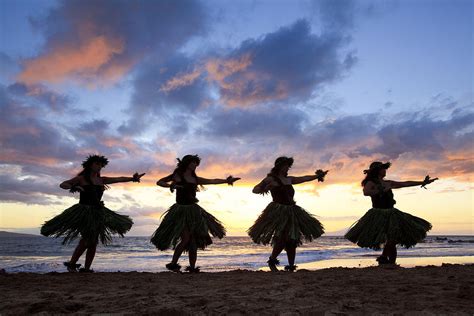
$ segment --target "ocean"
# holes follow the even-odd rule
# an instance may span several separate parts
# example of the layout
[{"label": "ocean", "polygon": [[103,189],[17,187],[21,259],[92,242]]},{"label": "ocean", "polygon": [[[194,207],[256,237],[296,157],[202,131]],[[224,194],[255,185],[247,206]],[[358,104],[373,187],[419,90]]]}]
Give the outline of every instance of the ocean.
[{"label": "ocean", "polygon": [[[61,245],[61,239],[39,237],[0,237],[0,269],[5,269],[6,273],[29,272],[42,273],[55,272],[66,272],[62,262],[68,261],[77,242],[67,245]],[[99,246],[92,267],[96,272],[115,272],[120,271],[157,272],[166,271],[165,264],[171,261],[172,251],[158,252],[149,241],[149,237],[126,237],[114,239],[112,244],[107,246]],[[203,272],[216,272],[240,269],[251,270],[258,270],[266,266],[266,262],[271,251],[271,246],[254,245],[248,237],[227,237],[222,240],[214,239],[214,243],[205,250],[198,251],[198,264]],[[316,240],[297,248],[296,263],[309,267],[314,263],[331,262],[329,266],[344,266],[345,260],[351,259],[364,260],[375,264],[375,258],[381,252],[368,249],[362,249],[341,237],[324,236]],[[408,258],[439,258],[438,262],[444,262],[442,258],[451,258],[450,261],[456,263],[474,263],[474,236],[428,236],[424,242],[418,244],[413,248],[407,249],[399,248],[398,253],[399,259]],[[283,251],[279,258],[283,267],[287,263],[286,253]],[[183,254],[179,262],[184,268],[187,264],[187,255]],[[85,254],[78,262],[83,264]]]}]

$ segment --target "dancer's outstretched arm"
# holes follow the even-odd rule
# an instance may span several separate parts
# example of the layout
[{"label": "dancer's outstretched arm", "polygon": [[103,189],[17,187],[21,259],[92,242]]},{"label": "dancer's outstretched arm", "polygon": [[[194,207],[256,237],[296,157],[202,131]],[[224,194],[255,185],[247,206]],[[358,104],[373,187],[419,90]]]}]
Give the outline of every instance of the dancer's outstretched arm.
[{"label": "dancer's outstretched arm", "polygon": [[315,180],[317,179],[319,182],[323,182],[324,180],[325,175],[329,172],[329,170],[323,171],[320,169],[315,172],[315,175],[300,176],[296,177],[297,176],[293,176],[287,177],[291,179],[291,183],[294,184],[298,184]]},{"label": "dancer's outstretched arm", "polygon": [[136,182],[140,182],[141,177],[146,174],[144,173],[140,174],[136,173],[131,177],[101,177],[103,184],[110,184],[124,182],[132,182],[130,181]]},{"label": "dancer's outstretched arm", "polygon": [[291,180],[291,184],[298,184],[315,180],[318,178],[316,175],[308,175],[304,176],[289,176],[288,178],[292,179]]},{"label": "dancer's outstretched arm", "polygon": [[230,176],[225,179],[210,179],[199,177],[197,177],[197,184],[201,185],[218,184],[222,184],[226,183],[230,185],[233,185],[234,182],[241,179],[242,178],[238,178]]},{"label": "dancer's outstretched arm", "polygon": [[418,185],[423,186],[431,183],[439,179],[437,178],[430,179],[429,176],[423,181],[399,181],[387,180],[387,182],[389,182],[392,189],[395,189],[407,187],[418,186]]}]

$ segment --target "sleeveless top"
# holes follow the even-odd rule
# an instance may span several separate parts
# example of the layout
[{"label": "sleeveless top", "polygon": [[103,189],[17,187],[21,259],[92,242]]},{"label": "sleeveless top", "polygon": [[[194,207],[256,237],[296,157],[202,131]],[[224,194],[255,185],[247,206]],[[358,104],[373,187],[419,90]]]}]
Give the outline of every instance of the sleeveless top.
[{"label": "sleeveless top", "polygon": [[84,189],[84,192],[80,191],[80,197],[79,204],[90,205],[101,205],[101,199],[103,195],[104,189],[103,185],[85,185],[81,187]]},{"label": "sleeveless top", "polygon": [[372,203],[372,207],[375,208],[388,209],[393,208],[393,207],[396,203],[392,190],[391,189],[387,191],[383,191],[377,195],[371,196]]},{"label": "sleeveless top", "polygon": [[281,204],[288,205],[295,205],[296,203],[293,198],[295,193],[293,186],[290,184],[283,184],[283,183],[279,177],[271,176],[280,185],[270,190],[273,201],[274,202]]},{"label": "sleeveless top", "polygon": [[178,185],[183,187],[181,188],[177,188],[176,191],[176,203],[182,205],[189,205],[197,203],[199,201],[196,197],[197,188],[197,184],[195,183],[190,183],[185,180],[184,176],[180,176],[181,180],[182,181],[175,183]]}]

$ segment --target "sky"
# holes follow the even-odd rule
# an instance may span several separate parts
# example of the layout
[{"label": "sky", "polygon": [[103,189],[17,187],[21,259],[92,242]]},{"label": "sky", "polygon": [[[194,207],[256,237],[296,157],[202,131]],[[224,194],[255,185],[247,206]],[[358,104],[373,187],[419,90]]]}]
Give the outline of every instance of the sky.
[{"label": "sky", "polygon": [[328,234],[341,234],[371,207],[370,199],[362,194],[363,171],[373,161],[391,161],[387,180],[422,180],[426,174],[441,178],[426,190],[416,187],[399,189],[394,192],[398,209],[431,221],[433,234],[474,234],[474,187],[473,26],[474,4],[471,0],[363,1],[339,0],[305,1],[275,0],[209,1],[87,0],[1,0],[0,8],[0,230],[38,234],[41,224],[76,202],[79,197],[59,188],[59,184],[81,172],[81,162],[90,154],[104,154],[111,161],[101,173],[106,176],[129,176],[135,172],[146,172],[142,182],[114,184],[103,194],[106,207],[131,216],[135,222],[129,236],[150,236],[159,224],[161,215],[175,202],[170,190],[156,186],[156,180],[173,172],[177,158],[187,154],[198,154],[202,159],[196,174],[208,178],[242,177],[234,186],[210,185],[198,192],[199,204],[223,222],[230,236],[242,236],[270,201],[270,197],[252,194],[251,189],[270,171],[277,156],[290,156],[296,159],[289,175],[311,175],[317,169],[330,170],[324,183],[311,182],[295,186],[295,201],[323,222]]}]

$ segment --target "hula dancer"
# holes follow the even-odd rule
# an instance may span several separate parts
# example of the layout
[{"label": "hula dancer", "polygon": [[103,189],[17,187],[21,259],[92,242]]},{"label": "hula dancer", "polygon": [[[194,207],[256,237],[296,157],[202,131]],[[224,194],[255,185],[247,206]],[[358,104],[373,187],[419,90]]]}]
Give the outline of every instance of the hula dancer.
[{"label": "hula dancer", "polygon": [[267,262],[272,272],[278,271],[277,265],[279,264],[277,257],[285,248],[287,254],[289,266],[285,266],[285,271],[295,271],[297,267],[295,264],[296,248],[303,243],[303,238],[309,242],[321,236],[324,232],[322,224],[312,215],[296,204],[293,198],[295,192],[292,185],[315,180],[322,182],[328,171],[318,170],[315,175],[311,175],[298,177],[288,176],[288,172],[293,163],[293,158],[283,157],[276,158],[276,160],[273,168],[266,178],[253,188],[253,193],[260,194],[271,192],[273,201],[268,205],[255,222],[253,226],[248,229],[248,234],[255,243],[265,245],[271,243],[273,246],[273,251]]},{"label": "hula dancer", "polygon": [[80,198],[79,203],[72,206],[50,220],[44,223],[41,229],[41,234],[45,236],[64,237],[63,244],[69,243],[81,235],[79,243],[75,249],[69,262],[63,262],[69,272],[76,272],[80,266],[77,262],[83,253],[87,250],[84,268],[79,269],[79,272],[94,272],[90,268],[96,252],[97,245],[99,241],[103,244],[107,244],[111,242],[113,233],[122,236],[132,227],[133,222],[129,216],[121,215],[105,207],[101,200],[104,190],[108,184],[133,181],[134,182],[140,182],[140,179],[144,174],[135,173],[132,177],[104,177],[100,175],[100,170],[108,164],[108,160],[104,156],[90,155],[82,164],[83,170],[75,177],[60,184],[60,187],[73,193],[80,192]]},{"label": "hula dancer", "polygon": [[405,187],[418,186],[425,187],[439,178],[432,179],[427,175],[423,181],[408,181],[400,182],[383,179],[386,175],[386,170],[391,166],[390,162],[385,163],[379,162],[372,162],[368,170],[364,170],[365,178],[362,182],[364,196],[370,196],[372,201],[372,208],[351,227],[344,237],[361,247],[379,250],[384,243],[382,255],[377,258],[378,264],[396,263],[397,253],[396,245],[399,244],[405,248],[409,248],[425,238],[427,232],[433,227],[430,223],[423,219],[406,213],[394,208],[395,202],[392,190]]},{"label": "hula dancer", "polygon": [[234,182],[240,179],[230,176],[225,179],[209,179],[198,177],[195,172],[196,167],[200,164],[200,158],[196,155],[187,155],[178,160],[177,168],[169,175],[157,181],[157,185],[162,187],[169,188],[173,193],[176,189],[176,203],[170,207],[164,215],[162,222],[152,236],[151,241],[158,249],[163,251],[170,248],[174,249],[172,261],[168,264],[166,264],[166,268],[175,272],[179,272],[180,268],[178,261],[183,251],[187,251],[189,255],[189,265],[185,270],[192,273],[199,272],[199,268],[195,266],[197,258],[197,252],[198,248],[203,250],[213,242],[210,235],[222,239],[225,235],[225,229],[219,220],[199,206],[197,203],[196,193],[198,190],[198,185],[219,184],[224,184],[233,185]]}]

